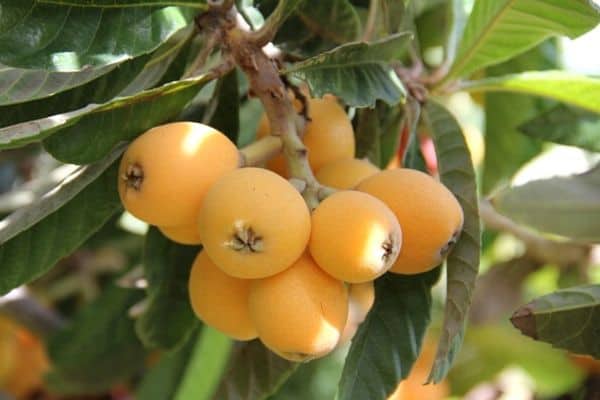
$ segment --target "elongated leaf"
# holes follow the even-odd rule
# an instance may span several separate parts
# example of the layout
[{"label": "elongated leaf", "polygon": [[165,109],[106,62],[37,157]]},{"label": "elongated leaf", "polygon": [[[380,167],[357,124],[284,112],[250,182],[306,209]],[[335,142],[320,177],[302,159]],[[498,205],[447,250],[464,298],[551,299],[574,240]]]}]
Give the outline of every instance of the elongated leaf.
[{"label": "elongated leaf", "polygon": [[181,348],[169,353],[163,354],[157,364],[145,374],[136,391],[136,398],[146,400],[157,400],[172,399],[178,391],[187,372],[194,349],[197,344],[198,338],[198,334],[193,334],[184,344]]},{"label": "elongated leaf", "polygon": [[232,347],[232,340],[225,335],[211,328],[205,326],[195,347],[180,385],[174,398],[176,400],[186,400],[190,399],[199,400],[210,400],[220,381],[221,376],[227,364]]},{"label": "elongated leaf", "polygon": [[340,44],[352,41],[357,40],[360,32],[360,21],[357,13],[349,0],[322,0],[317,2],[313,1],[304,1],[297,10],[297,14],[307,27],[315,32],[320,36],[334,43]]},{"label": "elongated leaf", "polygon": [[600,242],[600,225],[594,222],[600,220],[600,165],[584,174],[567,177],[559,177],[529,182],[521,186],[511,188],[499,193],[493,200],[498,211],[512,219],[541,231],[564,236],[577,240],[593,242]]},{"label": "elongated leaf", "polygon": [[358,107],[374,106],[376,100],[380,99],[391,105],[398,104],[405,96],[405,90],[395,73],[387,64],[398,56],[410,38],[410,34],[400,33],[370,44],[357,42],[344,45],[325,53],[290,66],[284,72],[307,82],[313,96],[320,97],[327,93],[331,93],[343,99],[347,105]]},{"label": "elongated leaf", "polygon": [[[360,31],[360,20],[355,9],[349,0],[325,0],[320,2],[310,1],[305,1],[297,7],[296,12],[290,16],[277,32],[274,43],[285,51],[305,58],[313,56],[347,42],[356,40]],[[275,7],[276,1],[259,1],[261,12],[266,15]]]},{"label": "elongated leaf", "polygon": [[[151,57],[145,65],[143,70],[121,91],[117,94],[120,96],[128,96],[133,95],[143,90],[151,88],[155,86],[164,79],[175,61],[184,50],[188,50],[194,30],[191,26],[179,31],[172,36],[155,51],[153,52]],[[175,79],[168,80],[164,83],[179,79],[182,75],[177,75]]]},{"label": "elongated leaf", "polygon": [[202,9],[206,9],[207,5],[205,0],[37,0],[41,3],[47,3],[51,4],[84,7],[111,8],[134,7],[139,7],[174,6],[193,7]]},{"label": "elongated leaf", "polygon": [[374,109],[359,109],[357,126],[355,131],[356,143],[356,157],[361,158],[368,157],[371,162],[384,169],[398,149],[402,122],[406,114],[400,106],[390,106],[379,101]]},{"label": "elongated leaf", "polygon": [[0,66],[0,106],[25,102],[53,95],[84,84],[112,71],[118,65],[110,65],[99,68],[89,68],[76,72],[56,72],[41,70],[29,70],[4,66]]},{"label": "elongated leaf", "polygon": [[[41,118],[61,113],[73,111],[93,103],[103,103],[118,95],[123,96],[134,94],[156,84],[179,51],[190,33],[190,29],[184,29],[173,36],[151,54],[143,55],[127,61],[123,62],[106,74],[85,84],[51,96],[23,103],[0,107],[0,126],[6,126]],[[11,143],[11,135],[0,130],[0,147],[6,144],[10,147],[28,143],[28,140]],[[67,75],[79,73],[55,73],[53,75],[59,74]]]},{"label": "elongated leaf", "polygon": [[185,342],[197,324],[197,320],[191,308],[188,291],[188,282],[191,265],[199,250],[199,246],[185,246],[172,242],[162,235],[158,229],[153,227],[149,231],[146,236],[144,256],[144,270],[148,285],[147,293],[149,302],[146,311],[136,320],[136,331],[145,346],[166,349],[172,349]]},{"label": "elongated leaf", "polygon": [[206,76],[172,83],[127,97],[118,98],[101,105],[92,104],[76,111],[0,128],[0,143],[5,147],[13,147],[45,139],[44,146],[54,157],[68,162],[85,164],[99,159],[109,152],[118,142],[132,138],[149,128],[171,119],[192,99],[200,88],[210,79]]},{"label": "elongated leaf", "polygon": [[531,48],[550,36],[563,35],[574,38],[595,27],[600,21],[600,15],[591,2],[584,0],[479,0],[474,3],[474,7],[466,25],[455,62],[445,80],[461,76],[468,76],[477,70],[506,60]]},{"label": "elongated leaf", "polygon": [[174,7],[154,8],[147,7],[127,9],[116,8],[106,9],[79,7],[69,7],[40,3],[36,0],[3,0],[0,18],[0,63],[13,67],[57,71],[76,71],[93,66],[98,67],[123,61],[152,51],[177,31],[190,23],[194,14],[192,9]]},{"label": "elongated leaf", "polygon": [[78,174],[76,179],[68,180],[55,191],[26,207],[18,210],[0,223],[0,263],[2,270],[0,277],[0,295],[41,275],[54,266],[59,259],[69,254],[95,232],[113,215],[121,208],[116,186],[118,169],[115,160],[122,150],[113,153],[97,165],[87,167]]},{"label": "elongated leaf", "polygon": [[128,379],[143,366],[145,355],[143,348],[135,334],[132,320],[126,316],[127,310],[141,298],[142,294],[138,291],[110,286],[98,299],[84,308],[66,328],[53,336],[48,344],[48,348],[53,367],[49,379],[51,387],[55,390],[66,394],[103,392],[115,385]]},{"label": "elongated leaf", "polygon": [[577,108],[565,106],[564,104],[559,104],[551,109],[520,125],[518,129],[527,135],[536,138],[561,144],[575,146],[600,153],[600,115],[582,110]]},{"label": "elongated leaf", "polygon": [[298,364],[282,359],[264,347],[258,340],[245,343],[239,343],[234,349],[228,364],[228,368],[218,388],[214,399],[223,400],[262,400],[275,392],[279,387],[291,374],[297,368]]},{"label": "elongated leaf", "polygon": [[464,212],[464,222],[462,234],[447,259],[447,294],[442,333],[439,342],[436,357],[428,381],[438,383],[445,377],[461,345],[476,278],[478,273],[481,242],[481,235],[475,175],[469,151],[459,125],[452,115],[443,106],[431,100],[424,108],[424,114],[435,146],[441,182],[450,189],[458,200]]},{"label": "elongated leaf", "polygon": [[338,396],[339,400],[360,400],[364,399],[383,400],[395,389],[399,381],[407,376],[420,351],[422,339],[430,320],[431,302],[431,287],[439,277],[440,268],[427,273],[414,276],[405,276],[389,273],[375,281],[375,303],[353,340],[341,377]]},{"label": "elongated leaf", "polygon": [[513,92],[545,97],[574,105],[593,112],[600,113],[600,98],[598,94],[600,90],[600,79],[574,74],[564,71],[536,71],[489,78],[478,81],[473,81],[465,84],[464,89],[471,92],[482,91],[494,91]]},{"label": "elongated leaf", "polygon": [[597,329],[600,325],[600,285],[586,285],[563,289],[536,299],[520,308],[513,314],[511,321],[522,333],[535,339],[550,343],[554,346],[577,353],[590,355],[600,360],[600,333]]}]

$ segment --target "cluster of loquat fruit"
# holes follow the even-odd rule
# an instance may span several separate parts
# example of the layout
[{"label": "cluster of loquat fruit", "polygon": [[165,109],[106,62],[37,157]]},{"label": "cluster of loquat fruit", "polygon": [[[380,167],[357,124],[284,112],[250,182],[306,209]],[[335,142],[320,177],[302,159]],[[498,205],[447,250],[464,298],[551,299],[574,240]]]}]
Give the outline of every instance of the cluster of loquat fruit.
[{"label": "cluster of loquat fruit", "polygon": [[[353,336],[374,302],[374,280],[388,271],[403,274],[422,273],[439,265],[460,233],[463,222],[462,208],[450,191],[431,176],[415,170],[400,168],[382,171],[367,161],[354,158],[355,146],[353,129],[347,114],[334,98],[308,99],[310,115],[303,138],[308,154],[308,161],[319,183],[337,189],[311,211],[297,189],[289,182],[285,159],[279,155],[268,161],[266,168],[239,167],[240,155],[235,145],[225,135],[206,125],[188,122],[176,122],[152,128],[132,142],[121,159],[118,188],[122,202],[130,213],[160,229],[165,236],[182,244],[202,244],[203,248],[193,263],[189,283],[191,305],[197,316],[207,324],[238,340],[260,339],[270,350],[287,359],[303,361],[323,356]],[[257,133],[258,139],[270,133],[268,119],[263,115]]]}]

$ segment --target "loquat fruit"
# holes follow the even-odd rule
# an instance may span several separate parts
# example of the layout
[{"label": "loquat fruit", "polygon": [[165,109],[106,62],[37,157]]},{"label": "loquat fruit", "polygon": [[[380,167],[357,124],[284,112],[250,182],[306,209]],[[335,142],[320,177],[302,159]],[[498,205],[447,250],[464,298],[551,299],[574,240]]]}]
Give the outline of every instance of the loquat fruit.
[{"label": "loquat fruit", "polygon": [[201,251],[195,259],[191,270],[189,282],[189,292],[192,309],[199,318],[207,324],[235,339],[242,340],[248,340],[256,338],[257,334],[254,324],[250,318],[248,302],[250,286],[251,281],[240,279],[227,275],[210,260],[205,251]]},{"label": "loquat fruit", "polygon": [[249,300],[251,317],[255,323],[261,341],[271,350],[282,357],[294,361],[305,361],[326,355],[336,347],[347,319],[348,307],[348,293],[344,283],[332,277],[320,269],[311,257],[305,253],[289,268],[279,274],[266,278],[253,281],[250,292]]},{"label": "loquat fruit", "polygon": [[335,192],[319,204],[312,214],[312,227],[309,248],[311,255],[321,268],[336,278],[346,282],[355,283],[370,281],[385,273],[394,263],[400,252],[402,241],[402,232],[398,221],[393,213],[383,202],[368,194],[352,190]]},{"label": "loquat fruit", "polygon": [[403,274],[414,274],[428,271],[440,264],[460,235],[463,223],[463,210],[454,196],[444,185],[425,173],[411,169],[401,168],[399,169],[382,171],[364,180],[357,186],[357,190],[371,194],[384,202],[393,211],[402,227],[403,235],[402,251],[391,269],[392,272]]},{"label": "loquat fruit", "polygon": [[323,166],[315,175],[316,178],[321,184],[338,189],[343,190],[353,189],[359,183],[366,178],[375,174],[381,170],[367,160],[350,158],[348,159],[342,159],[334,161]]},{"label": "loquat fruit", "polygon": [[178,243],[188,245],[193,245],[201,243],[199,235],[197,222],[189,225],[176,226],[158,227],[162,234],[171,240]]},{"label": "loquat fruit", "polygon": [[[355,139],[352,125],[344,109],[340,106],[335,98],[330,96],[322,99],[309,99],[309,112],[311,120],[307,122],[302,139],[308,151],[308,160],[312,170],[316,172],[326,164],[336,160],[354,157],[355,149]],[[277,155],[266,164],[268,168],[282,176],[288,178],[287,165],[283,155]],[[257,134],[258,139],[271,133],[269,122],[264,113],[259,123]]]},{"label": "loquat fruit", "polygon": [[360,324],[365,320],[368,313],[374,304],[375,296],[374,284],[373,281],[363,282],[364,283],[350,284],[348,287],[349,307],[348,318],[340,342],[340,344],[346,343],[352,339],[356,333]]},{"label": "loquat fruit", "polygon": [[225,175],[208,191],[201,209],[199,219],[199,229],[201,240],[208,255],[218,267],[230,275],[240,278],[261,278],[278,273],[289,267],[298,259],[305,249],[310,235],[310,214],[307,206],[299,192],[287,181],[273,172],[262,168],[241,168]]},{"label": "loquat fruit", "polygon": [[125,208],[133,215],[151,224],[164,227],[185,225],[195,220],[204,196],[210,186],[223,174],[237,168],[239,161],[239,154],[235,145],[222,133],[206,125],[193,122],[175,122],[152,128],[134,140],[125,152],[120,162],[118,189],[121,200]]}]

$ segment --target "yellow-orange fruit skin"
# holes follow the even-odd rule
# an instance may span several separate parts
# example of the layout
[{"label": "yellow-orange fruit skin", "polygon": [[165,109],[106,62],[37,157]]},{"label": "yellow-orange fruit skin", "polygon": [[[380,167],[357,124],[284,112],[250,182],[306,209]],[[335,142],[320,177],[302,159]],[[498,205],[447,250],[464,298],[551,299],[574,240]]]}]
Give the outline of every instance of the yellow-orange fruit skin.
[{"label": "yellow-orange fruit skin", "polygon": [[336,347],[346,322],[348,311],[348,294],[345,284],[322,271],[308,254],[304,254],[290,268],[274,276],[254,281],[251,287],[249,304],[251,316],[255,324],[261,341],[270,349],[282,357],[294,361],[304,361],[324,356]]},{"label": "yellow-orange fruit skin", "polygon": [[387,400],[441,400],[446,398],[450,393],[450,387],[447,381],[443,380],[437,384],[424,384],[427,380],[432,363],[433,364],[436,348],[435,343],[425,339],[422,348],[421,353],[415,362],[407,378],[399,383],[394,392],[389,396]]},{"label": "yellow-orange fruit skin", "polygon": [[199,234],[198,229],[198,225],[194,219],[194,223],[186,225],[180,226],[158,227],[162,234],[171,240],[178,243],[188,245],[195,245],[201,243]]},{"label": "yellow-orange fruit skin", "polygon": [[374,304],[375,298],[375,293],[373,280],[367,282],[354,284],[350,284],[348,288],[349,298],[349,309],[347,321],[339,344],[344,344],[350,341],[356,333],[360,324],[364,321],[368,313]]},{"label": "yellow-orange fruit skin", "polygon": [[301,195],[289,182],[269,170],[258,168],[242,168],[229,173],[220,179],[207,193],[199,217],[199,232],[206,252],[216,265],[228,274],[240,278],[263,278],[280,272],[292,265],[300,256],[306,247],[310,236],[310,213]]},{"label": "yellow-orange fruit skin", "polygon": [[457,239],[461,231],[463,223],[463,212],[460,205],[452,193],[442,184],[427,174],[411,169],[397,169],[383,171],[364,180],[357,186],[357,190],[368,193],[380,199],[393,211],[402,227],[403,235],[402,251],[390,271],[402,274],[414,274],[427,271],[440,264],[447,253],[449,248]]},{"label": "yellow-orange fruit skin", "polygon": [[[332,96],[321,99],[309,99],[309,110],[311,121],[306,124],[303,141],[308,151],[308,161],[313,171],[317,172],[326,164],[339,159],[346,159],[354,157],[355,151],[355,139],[352,125],[345,111]],[[282,176],[289,177],[287,170],[287,165],[283,156],[279,155],[270,160],[267,164],[268,168]],[[270,124],[264,113],[257,129],[257,138],[270,134]]]},{"label": "yellow-orange fruit skin", "polygon": [[341,191],[333,194],[322,201],[312,214],[312,228],[309,249],[312,256],[321,268],[336,278],[351,283],[359,283],[373,280],[384,273],[391,267],[401,251],[402,241],[402,231],[396,218],[392,212],[383,202],[368,194],[356,191]]},{"label": "yellow-orange fruit skin", "polygon": [[248,302],[251,281],[231,277],[219,269],[208,257],[203,250],[196,258],[191,269],[189,284],[189,291],[191,306],[197,316],[208,325],[237,340],[249,340],[257,337],[256,328],[250,317]]},{"label": "yellow-orange fruit skin", "polygon": [[[199,208],[207,191],[220,176],[236,168],[239,162],[239,153],[233,142],[220,132],[206,125],[193,122],[175,122],[152,128],[134,140],[125,152],[121,160],[119,171],[118,191],[124,207],[135,216],[151,224],[159,226],[182,226],[196,220]],[[131,177],[140,174],[142,179],[138,182]]]},{"label": "yellow-orange fruit skin", "polygon": [[373,175],[381,170],[367,160],[363,160],[351,158],[349,159],[342,159],[334,161],[323,166],[315,175],[318,181],[323,185],[342,190],[352,189],[362,181],[368,177]]}]

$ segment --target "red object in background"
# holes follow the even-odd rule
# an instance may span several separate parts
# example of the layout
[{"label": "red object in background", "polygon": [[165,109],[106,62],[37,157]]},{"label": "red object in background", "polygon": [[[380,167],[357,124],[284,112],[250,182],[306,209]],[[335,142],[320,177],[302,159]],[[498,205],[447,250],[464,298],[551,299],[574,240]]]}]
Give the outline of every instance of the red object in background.
[{"label": "red object in background", "polygon": [[429,173],[433,176],[438,176],[438,167],[434,144],[430,136],[419,135],[419,142],[421,151],[425,160],[426,166]]}]

